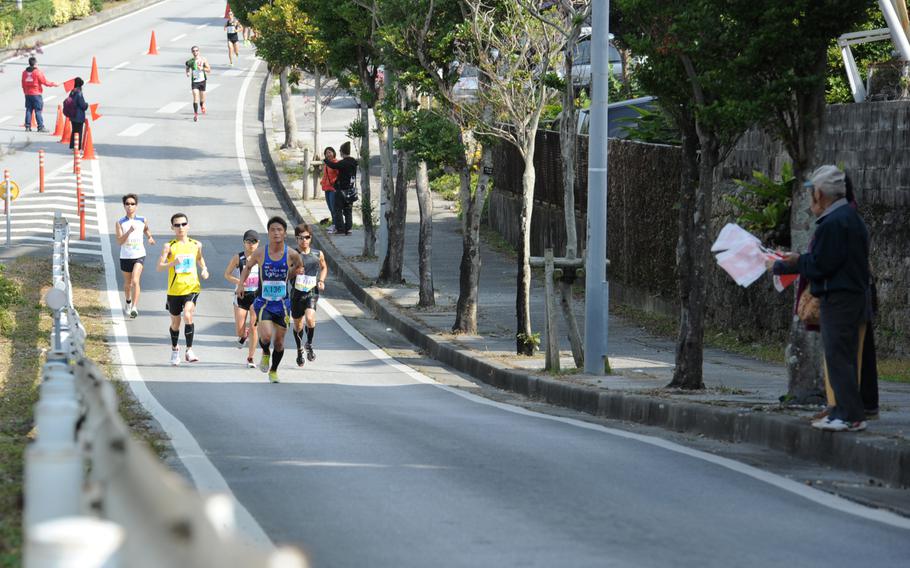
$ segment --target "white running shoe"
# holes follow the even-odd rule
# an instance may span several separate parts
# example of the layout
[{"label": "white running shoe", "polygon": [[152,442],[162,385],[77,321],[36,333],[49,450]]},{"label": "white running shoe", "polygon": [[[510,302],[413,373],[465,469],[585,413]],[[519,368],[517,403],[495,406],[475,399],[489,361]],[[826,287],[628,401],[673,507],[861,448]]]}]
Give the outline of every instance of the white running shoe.
[{"label": "white running shoe", "polygon": [[170,358],[170,362],[172,366],[178,366],[180,363],[180,354],[179,349],[175,350],[172,350],[171,356]]},{"label": "white running shoe", "polygon": [[198,360],[200,359],[196,356],[191,348],[188,348],[185,353],[185,359],[186,361],[191,363],[200,361]]},{"label": "white running shoe", "polygon": [[139,313],[135,306],[133,306],[130,311],[128,316],[132,319],[136,319],[138,317]]},{"label": "white running shoe", "polygon": [[124,315],[127,317],[131,317],[132,303],[125,303],[124,310]]}]

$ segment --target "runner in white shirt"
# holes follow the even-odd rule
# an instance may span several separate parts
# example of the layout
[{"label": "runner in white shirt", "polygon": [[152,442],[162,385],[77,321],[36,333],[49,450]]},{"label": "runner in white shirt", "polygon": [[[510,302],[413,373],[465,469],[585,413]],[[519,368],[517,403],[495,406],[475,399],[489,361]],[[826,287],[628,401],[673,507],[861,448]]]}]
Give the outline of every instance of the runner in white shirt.
[{"label": "runner in white shirt", "polygon": [[136,194],[131,193],[123,196],[122,201],[127,214],[115,223],[115,233],[120,249],[119,258],[124,280],[125,306],[124,311],[129,318],[134,319],[138,316],[138,304],[140,293],[140,281],[143,269],[146,252],[143,237],[147,237],[149,245],[154,245],[155,242],[145,218],[137,215],[138,198]]}]

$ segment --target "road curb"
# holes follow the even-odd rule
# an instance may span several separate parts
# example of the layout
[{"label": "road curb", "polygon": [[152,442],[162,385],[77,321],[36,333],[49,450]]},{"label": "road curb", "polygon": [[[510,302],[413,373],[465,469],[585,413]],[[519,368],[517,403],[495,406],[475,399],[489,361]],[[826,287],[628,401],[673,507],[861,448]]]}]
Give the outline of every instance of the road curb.
[{"label": "road curb", "polygon": [[[433,358],[492,386],[524,395],[536,400],[606,418],[615,419],[699,435],[726,442],[753,444],[784,452],[799,458],[866,475],[897,485],[910,487],[910,445],[900,440],[878,437],[873,434],[832,434],[815,429],[803,418],[742,408],[736,409],[601,389],[529,374],[481,358],[432,331],[408,316],[368,285],[355,268],[321,231],[313,231],[314,242],[323,252],[334,276],[342,282],[351,294],[386,325],[392,328]],[[271,103],[266,99],[272,75],[268,74],[261,94],[260,109],[263,114],[263,161],[274,188],[299,220],[319,228],[318,221],[287,188],[291,185],[276,165],[279,161],[271,139],[272,123]]]},{"label": "road curb", "polygon": [[18,39],[18,47],[10,47],[0,50],[0,63],[21,55],[22,50],[31,48],[39,44],[43,46],[110,21],[127,14],[166,1],[164,0],[131,0],[120,5],[114,6],[81,19],[72,21],[57,27],[44,30]]}]

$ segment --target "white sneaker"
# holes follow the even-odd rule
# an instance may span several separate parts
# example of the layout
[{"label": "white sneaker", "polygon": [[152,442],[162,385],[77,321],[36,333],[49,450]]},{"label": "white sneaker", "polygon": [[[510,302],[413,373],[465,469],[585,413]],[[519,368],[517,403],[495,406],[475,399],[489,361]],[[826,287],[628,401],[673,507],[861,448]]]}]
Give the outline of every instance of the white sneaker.
[{"label": "white sneaker", "polygon": [[186,351],[185,356],[185,360],[190,363],[199,361],[198,357],[196,357],[192,349],[189,347]]},{"label": "white sneaker", "polygon": [[334,226],[330,226],[327,230],[327,234],[335,234],[336,232],[336,230]]},{"label": "white sneaker", "polygon": [[179,349],[175,350],[172,350],[170,360],[171,365],[174,366],[178,366],[180,363],[180,354]]},{"label": "white sneaker", "polygon": [[131,317],[132,303],[125,303],[124,310],[124,315],[127,317]]},{"label": "white sneaker", "polygon": [[133,306],[130,311],[128,316],[132,319],[136,319],[138,317],[139,313],[135,306]]},{"label": "white sneaker", "polygon": [[855,432],[865,430],[867,426],[866,421],[849,422],[839,419],[826,418],[812,423],[812,426],[823,431],[840,432]]}]

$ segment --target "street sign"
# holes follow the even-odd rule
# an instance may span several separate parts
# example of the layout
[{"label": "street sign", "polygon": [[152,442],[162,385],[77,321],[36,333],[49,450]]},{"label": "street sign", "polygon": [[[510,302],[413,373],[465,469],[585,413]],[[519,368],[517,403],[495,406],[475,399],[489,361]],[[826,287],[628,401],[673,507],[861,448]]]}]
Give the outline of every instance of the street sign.
[{"label": "street sign", "polygon": [[[20,190],[16,182],[10,181],[10,195],[12,201],[16,200],[20,194]],[[4,187],[2,187],[2,182],[0,182],[0,189],[3,189],[0,192],[0,200],[6,201],[6,192]]]}]

